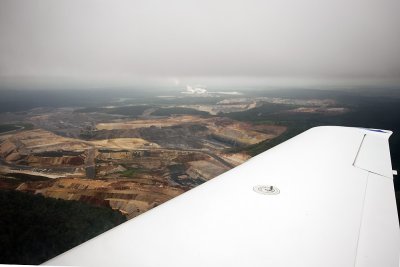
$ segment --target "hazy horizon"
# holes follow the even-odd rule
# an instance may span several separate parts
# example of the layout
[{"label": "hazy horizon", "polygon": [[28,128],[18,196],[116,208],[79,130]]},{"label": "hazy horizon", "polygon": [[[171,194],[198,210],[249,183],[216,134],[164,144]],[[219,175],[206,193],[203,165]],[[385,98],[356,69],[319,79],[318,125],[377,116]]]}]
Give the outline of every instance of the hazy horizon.
[{"label": "hazy horizon", "polygon": [[146,86],[155,86],[175,88],[199,84],[210,87],[221,86],[263,86],[267,88],[302,87],[324,88],[383,87],[400,87],[400,18],[397,13],[400,8],[400,1],[388,0],[285,1],[226,1],[189,1],[177,0],[165,2],[160,0],[144,1],[92,1],[40,0],[34,1],[0,0],[0,88],[45,88],[49,89]]}]

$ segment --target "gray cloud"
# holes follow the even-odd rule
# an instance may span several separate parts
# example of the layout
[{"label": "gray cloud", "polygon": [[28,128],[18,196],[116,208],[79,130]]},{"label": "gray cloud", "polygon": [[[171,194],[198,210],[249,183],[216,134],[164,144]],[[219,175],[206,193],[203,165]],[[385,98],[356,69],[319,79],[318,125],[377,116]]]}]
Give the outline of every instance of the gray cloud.
[{"label": "gray cloud", "polygon": [[0,0],[0,84],[55,84],[69,83],[77,85],[127,85],[154,79],[159,83],[173,79],[184,80],[194,76],[209,77],[244,77],[261,81],[293,79],[327,81],[376,83],[400,85],[400,1],[394,0],[226,0],[219,1],[213,0],[194,1],[190,0],[83,0],[79,1],[63,0]]}]

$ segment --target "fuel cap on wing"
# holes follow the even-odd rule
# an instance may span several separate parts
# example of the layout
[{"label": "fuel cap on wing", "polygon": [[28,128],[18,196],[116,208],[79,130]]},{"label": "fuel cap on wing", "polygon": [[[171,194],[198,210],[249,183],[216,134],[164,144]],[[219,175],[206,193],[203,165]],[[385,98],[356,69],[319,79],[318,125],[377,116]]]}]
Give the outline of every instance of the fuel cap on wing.
[{"label": "fuel cap on wing", "polygon": [[280,191],[277,187],[270,185],[257,185],[253,187],[253,190],[258,193],[266,195],[276,195],[280,193]]}]

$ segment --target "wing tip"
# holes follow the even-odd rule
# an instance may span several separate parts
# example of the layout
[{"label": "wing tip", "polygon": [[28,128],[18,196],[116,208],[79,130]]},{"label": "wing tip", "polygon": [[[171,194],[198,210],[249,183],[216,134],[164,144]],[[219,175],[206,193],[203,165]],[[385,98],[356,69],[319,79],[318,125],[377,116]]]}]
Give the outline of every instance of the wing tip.
[{"label": "wing tip", "polygon": [[359,127],[354,127],[340,126],[330,125],[327,125],[323,126],[319,126],[313,127],[306,131],[322,130],[326,130],[330,128],[333,129],[348,129],[361,130],[366,134],[374,134],[386,137],[387,138],[389,138],[393,133],[393,131],[384,129],[373,128]]}]

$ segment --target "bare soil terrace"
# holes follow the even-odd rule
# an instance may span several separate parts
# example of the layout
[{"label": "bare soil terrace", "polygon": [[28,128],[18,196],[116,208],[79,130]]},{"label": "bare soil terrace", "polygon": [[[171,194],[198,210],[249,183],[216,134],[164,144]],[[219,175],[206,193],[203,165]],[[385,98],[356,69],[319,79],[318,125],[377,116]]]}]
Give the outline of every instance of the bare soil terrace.
[{"label": "bare soil terrace", "polygon": [[[0,187],[67,200],[77,200],[118,210],[130,219],[246,161],[250,157],[243,153],[229,153],[224,151],[229,148],[254,144],[276,137],[286,130],[284,126],[266,125],[255,125],[222,117],[205,117],[189,115],[173,115],[168,117],[144,119],[115,118],[89,125],[79,119],[75,121],[61,113],[35,115],[30,119],[37,127],[44,125],[46,129],[20,130],[12,134],[0,135]],[[76,130],[59,130],[67,124],[65,118],[69,118],[72,129],[81,127],[80,133]],[[83,138],[68,137],[69,133],[77,134]],[[49,125],[43,122],[49,120]],[[51,124],[55,117],[54,126]],[[95,114],[96,118],[102,117]]]}]

